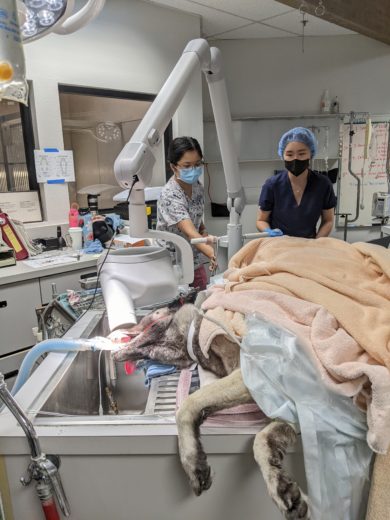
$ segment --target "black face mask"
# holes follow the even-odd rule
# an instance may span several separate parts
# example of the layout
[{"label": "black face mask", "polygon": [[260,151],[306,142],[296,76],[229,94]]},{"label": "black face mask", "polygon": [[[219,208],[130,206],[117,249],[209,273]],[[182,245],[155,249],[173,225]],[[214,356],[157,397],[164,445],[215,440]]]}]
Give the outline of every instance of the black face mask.
[{"label": "black face mask", "polygon": [[295,176],[297,177],[303,173],[309,166],[309,159],[304,160],[294,159],[296,160],[288,161],[286,160],[284,161],[286,169]]}]

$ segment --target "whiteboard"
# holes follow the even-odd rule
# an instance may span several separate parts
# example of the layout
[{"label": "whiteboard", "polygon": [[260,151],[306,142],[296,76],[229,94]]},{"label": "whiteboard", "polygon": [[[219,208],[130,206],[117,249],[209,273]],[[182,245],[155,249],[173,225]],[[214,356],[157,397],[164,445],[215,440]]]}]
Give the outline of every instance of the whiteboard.
[{"label": "whiteboard", "polygon": [[51,183],[70,182],[75,181],[75,177],[73,155],[73,151],[69,150],[59,151],[34,150],[34,155],[37,179],[38,183],[44,183],[46,182]]},{"label": "whiteboard", "polygon": [[[359,204],[359,216],[357,221],[352,224],[358,226],[371,226],[374,222],[379,223],[371,215],[373,193],[381,191],[388,191],[386,168],[389,132],[389,123],[385,122],[372,123],[372,135],[366,160],[364,156],[364,152],[366,133],[366,124],[357,124],[353,125],[354,134],[352,144],[352,172],[361,179],[361,192]],[[352,213],[350,218],[354,218],[356,214],[357,190],[357,181],[348,173],[349,141],[349,134],[350,128],[349,124],[344,124],[341,129],[342,139],[342,151],[341,172],[339,184],[339,192],[338,213]]]}]

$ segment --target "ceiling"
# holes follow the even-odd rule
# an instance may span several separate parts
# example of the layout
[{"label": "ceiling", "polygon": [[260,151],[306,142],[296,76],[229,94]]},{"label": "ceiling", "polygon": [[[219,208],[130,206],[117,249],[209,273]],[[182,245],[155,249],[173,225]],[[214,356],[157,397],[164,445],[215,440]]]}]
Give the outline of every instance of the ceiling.
[{"label": "ceiling", "polygon": [[[302,36],[302,16],[297,9],[293,9],[274,0],[146,0],[150,2],[201,16],[202,37],[210,39],[242,39],[292,37]],[[328,36],[348,34],[353,34],[353,32],[314,16],[306,15],[307,23],[305,29],[305,36]]]}]

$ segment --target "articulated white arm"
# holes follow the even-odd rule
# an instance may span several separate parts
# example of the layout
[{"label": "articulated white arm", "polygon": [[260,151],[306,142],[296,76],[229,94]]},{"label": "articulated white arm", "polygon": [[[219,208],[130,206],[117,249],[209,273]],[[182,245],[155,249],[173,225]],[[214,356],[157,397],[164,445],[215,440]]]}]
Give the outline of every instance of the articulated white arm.
[{"label": "articulated white arm", "polygon": [[114,168],[116,179],[122,188],[129,188],[134,185],[130,196],[129,213],[130,235],[136,237],[148,237],[168,239],[177,245],[181,254],[182,281],[188,283],[193,275],[192,251],[186,240],[177,235],[163,236],[157,231],[148,230],[143,188],[150,184],[152,177],[152,170],[155,160],[153,150],[160,142],[164,132],[182,100],[191,82],[193,75],[200,69],[205,73],[209,87],[227,186],[230,215],[230,223],[228,227],[229,247],[229,258],[242,246],[242,228],[239,222],[239,217],[245,205],[245,198],[241,183],[232,129],[230,112],[225,83],[221,68],[221,60],[219,50],[215,48],[210,49],[206,40],[196,39],[189,42],[176,65],[130,140],[125,146],[115,161]]},{"label": "articulated white arm", "polygon": [[221,155],[227,188],[229,211],[240,215],[245,207],[245,195],[242,187],[239,169],[236,146],[234,140],[230,109],[222,66],[221,52],[218,48],[212,47],[210,69],[205,71],[209,90]]},{"label": "articulated white arm", "polygon": [[213,47],[211,50],[211,62],[209,71],[205,71],[214,115],[216,128],[220,149],[228,195],[227,203],[230,217],[227,229],[227,259],[229,259],[242,247],[243,243],[242,225],[240,222],[240,216],[245,206],[245,195],[242,187],[237,156],[237,152],[234,140],[230,109],[222,67],[221,53],[218,49]]},{"label": "articulated white arm", "polygon": [[114,170],[118,183],[125,188],[130,188],[136,178],[138,179],[133,188],[130,196],[129,211],[129,221],[130,235],[134,237],[151,238],[159,238],[173,242],[179,250],[181,270],[180,283],[189,283],[193,281],[193,260],[192,249],[186,240],[178,235],[154,231],[148,229],[145,207],[144,187],[150,184],[152,176],[152,169],[155,162],[153,150],[160,142],[164,132],[186,92],[196,71],[210,61],[210,51],[207,42],[201,39],[190,41],[184,50],[182,55],[130,140],[125,146],[115,161]]},{"label": "articulated white arm", "polygon": [[191,82],[193,74],[210,62],[210,50],[207,42],[201,38],[189,42],[182,55],[128,143],[125,146],[115,161],[114,170],[118,183],[124,188],[129,188],[136,174],[139,180],[139,187],[144,187],[150,184],[154,162],[153,148],[159,144],[164,132],[182,100]]}]

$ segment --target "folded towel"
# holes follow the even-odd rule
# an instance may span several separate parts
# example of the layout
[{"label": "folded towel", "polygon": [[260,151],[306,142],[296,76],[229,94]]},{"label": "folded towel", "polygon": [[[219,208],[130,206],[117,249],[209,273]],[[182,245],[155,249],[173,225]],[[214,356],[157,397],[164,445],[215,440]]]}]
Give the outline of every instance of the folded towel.
[{"label": "folded towel", "polygon": [[176,371],[176,366],[164,364],[153,361],[145,361],[137,365],[138,368],[143,368],[145,373],[145,386],[149,387],[153,378],[154,378],[173,373]]},{"label": "folded towel", "polygon": [[83,252],[85,254],[93,254],[100,253],[103,251],[103,247],[101,243],[98,239],[96,239],[92,242],[91,242],[84,247]]}]

